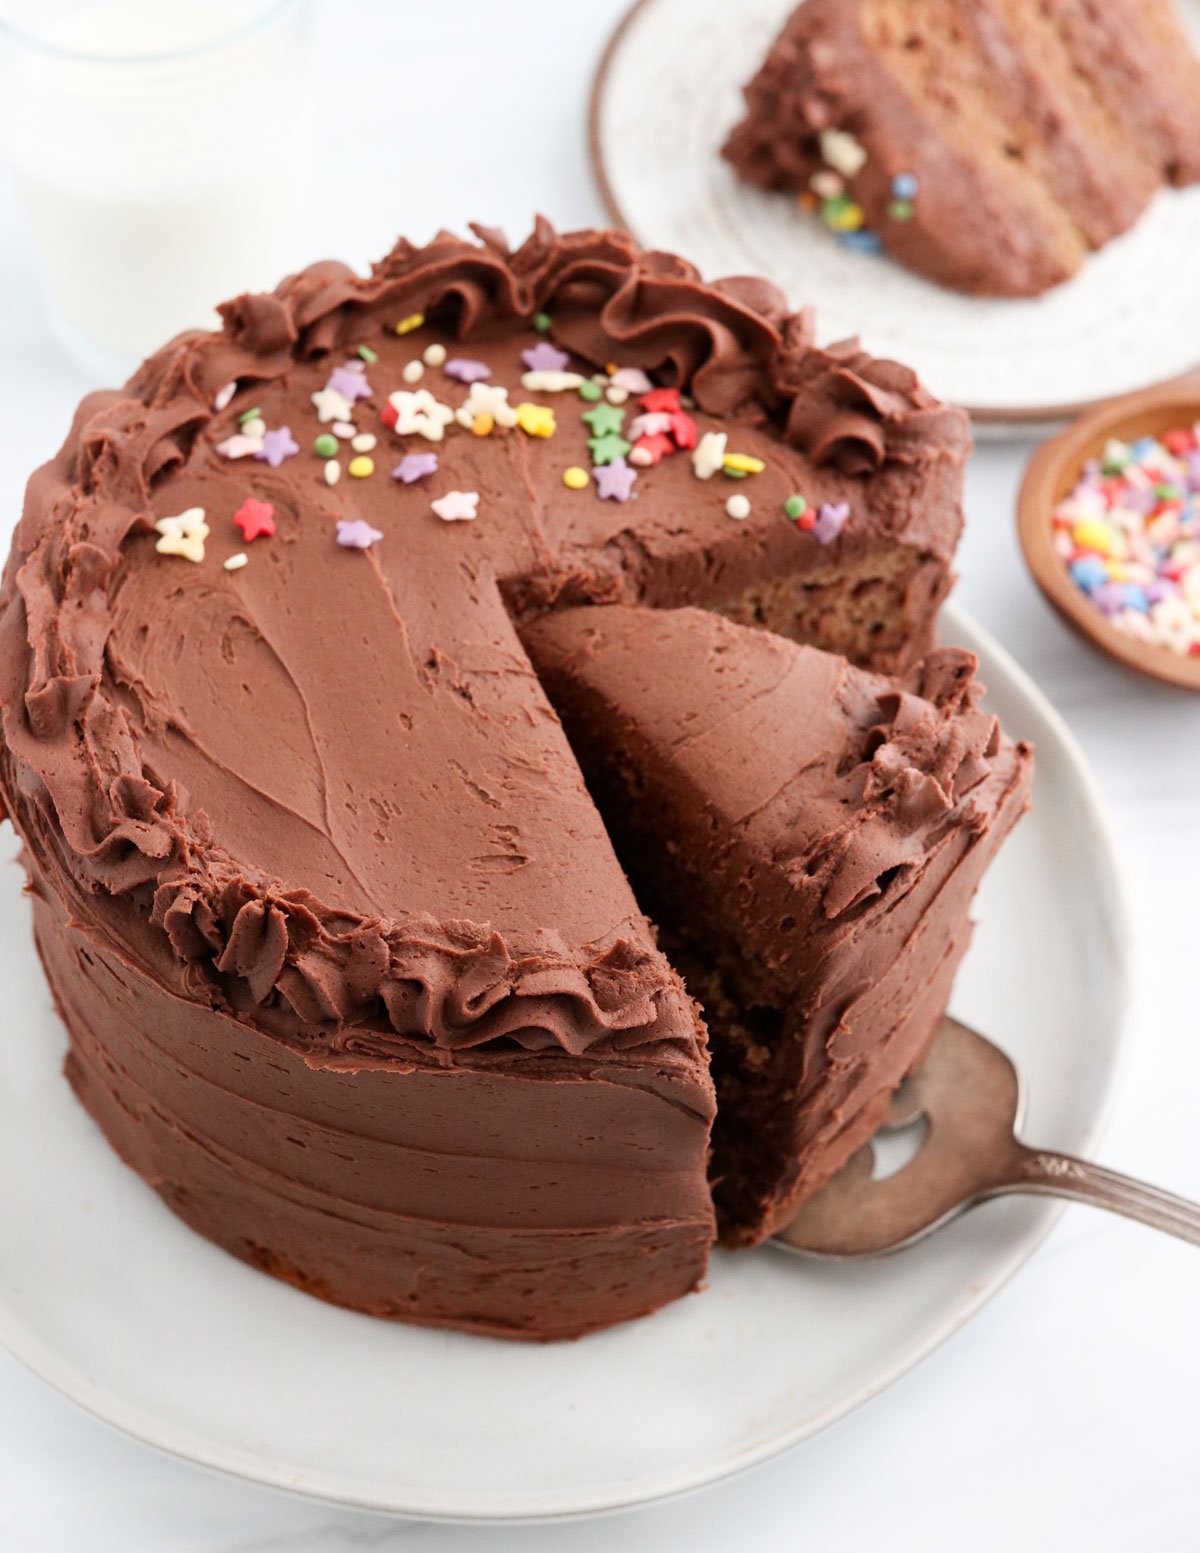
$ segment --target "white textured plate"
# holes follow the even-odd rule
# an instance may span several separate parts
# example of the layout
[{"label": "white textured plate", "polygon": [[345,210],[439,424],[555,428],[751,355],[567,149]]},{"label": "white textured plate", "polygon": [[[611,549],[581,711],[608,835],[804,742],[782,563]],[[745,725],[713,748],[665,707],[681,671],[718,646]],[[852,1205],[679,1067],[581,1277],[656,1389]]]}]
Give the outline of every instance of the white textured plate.
[{"label": "white textured plate", "polygon": [[[35,1371],[90,1410],[138,1438],[193,1461],[309,1495],[423,1517],[475,1519],[566,1516],[628,1506],[702,1485],[762,1460],[818,1431],[880,1390],[961,1326],[1031,1253],[1056,1216],[1053,1204],[1010,1200],[985,1206],[923,1245],[884,1261],[854,1265],[808,1263],[774,1250],[717,1258],[708,1290],[645,1320],[571,1344],[537,1347],[406,1328],[334,1309],[249,1269],[188,1231],[111,1153],[59,1073],[64,1040],[35,959],[17,866],[6,861],[0,884],[0,1338]],[[1060,720],[1008,657],[961,616],[946,611],[945,636],[980,651],[993,705],[1011,731],[1038,741],[1036,806],[1004,851],[979,900],[979,928],[956,990],[955,1009],[1010,1049],[1029,1080],[1028,1135],[1079,1153],[1092,1149],[1111,1093],[1121,1037],[1129,937],[1111,842],[1091,778]]]},{"label": "white textured plate", "polygon": [[[906,362],[943,398],[971,409],[982,420],[1044,420],[1094,401],[1176,377],[1200,363],[1200,188],[1162,193],[1134,229],[1089,259],[1080,275],[1038,300],[975,300],[928,283],[885,257],[850,252],[787,195],[759,191],[741,183],[717,152],[741,110],[741,86],[751,77],[797,0],[642,0],[623,22],[599,70],[592,103],[592,147],[598,178],[613,217],[645,244],[682,253],[709,277],[760,273],[779,283],[793,304],[813,303],[823,343],[858,333],[870,351]],[[1180,0],[1186,21],[1200,42],[1200,0]]]}]

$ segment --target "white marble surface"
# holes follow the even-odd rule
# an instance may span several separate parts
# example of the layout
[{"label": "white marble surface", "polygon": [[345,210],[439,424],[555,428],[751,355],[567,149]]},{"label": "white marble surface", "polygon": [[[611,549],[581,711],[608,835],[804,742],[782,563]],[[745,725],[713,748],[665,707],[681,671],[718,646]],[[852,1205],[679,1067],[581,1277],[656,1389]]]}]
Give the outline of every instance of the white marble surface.
[{"label": "white marble surface", "polygon": [[[635,1553],[808,1546],[843,1553],[885,1543],[897,1550],[1077,1549],[1092,1553],[1173,1553],[1196,1548],[1200,1492],[1200,1256],[1180,1243],[1076,1207],[1014,1283],[961,1334],[883,1396],[795,1454],[689,1500],[594,1524],[497,1530],[413,1525],[332,1510],[207,1475],[135,1445],[77,1410],[0,1353],[0,1550],[5,1553],[334,1553],[417,1548],[437,1553],[584,1553],[621,1545]],[[364,261],[403,228],[416,238],[475,216],[522,233],[534,207],[566,225],[602,219],[586,162],[581,103],[595,59],[622,0],[596,0],[588,7],[527,0],[503,10],[480,1],[436,6],[326,0],[319,23],[327,126],[317,170],[324,192],[316,248]],[[1200,766],[1200,701],[1129,678],[1093,655],[1053,618],[1023,571],[1013,529],[1013,498],[1027,446],[984,447],[972,462],[958,598],[1012,650],[1067,718],[1093,762],[1116,821],[1139,929],[1133,1052],[1103,1159],[1200,1198],[1200,1155],[1195,1118],[1200,1072],[1196,987],[1200,822],[1192,812]],[[0,529],[15,521],[25,474],[56,445],[86,381],[55,352],[37,307],[35,277],[7,191],[0,190],[0,378],[6,453],[0,464]]]}]

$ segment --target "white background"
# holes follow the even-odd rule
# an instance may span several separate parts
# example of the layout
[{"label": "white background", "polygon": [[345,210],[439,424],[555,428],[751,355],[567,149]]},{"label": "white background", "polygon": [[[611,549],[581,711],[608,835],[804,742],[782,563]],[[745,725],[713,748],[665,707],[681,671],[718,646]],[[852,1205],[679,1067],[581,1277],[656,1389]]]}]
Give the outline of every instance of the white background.
[{"label": "white background", "polygon": [[[800,1450],[745,1477],[670,1506],[594,1523],[492,1530],[406,1524],[324,1508],[212,1476],[158,1456],[90,1419],[0,1353],[0,1553],[343,1553],[352,1549],[532,1553],[813,1548],[823,1553],[858,1553],[875,1545],[924,1553],[1067,1549],[1098,1553],[1164,1553],[1200,1547],[1200,1255],[1169,1238],[1074,1207],[1021,1275],[968,1328],[886,1394]],[[319,23],[321,145],[314,171],[322,194],[312,255],[331,253],[360,264],[385,251],[400,230],[417,240],[477,218],[522,236],[536,208],[563,226],[604,223],[586,159],[583,108],[593,68],[622,1],[417,4],[412,0],[324,0]],[[1038,681],[1081,739],[1110,804],[1130,881],[1138,936],[1133,1049],[1103,1160],[1200,1198],[1200,1035],[1195,991],[1200,950],[1200,699],[1134,679],[1095,655],[1053,617],[1024,572],[1014,533],[1014,494],[1030,446],[982,447],[971,464],[957,600],[991,629]],[[18,514],[26,474],[56,447],[88,382],[56,352],[41,317],[31,261],[8,192],[0,189],[0,397],[3,414],[0,507],[4,538]]]}]

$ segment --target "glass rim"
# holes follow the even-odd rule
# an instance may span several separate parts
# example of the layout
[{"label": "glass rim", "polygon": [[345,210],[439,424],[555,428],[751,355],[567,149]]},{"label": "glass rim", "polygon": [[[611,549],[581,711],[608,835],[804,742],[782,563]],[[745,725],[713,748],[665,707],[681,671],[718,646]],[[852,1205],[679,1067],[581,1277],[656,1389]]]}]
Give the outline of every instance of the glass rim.
[{"label": "glass rim", "polygon": [[0,43],[14,44],[48,57],[81,65],[132,67],[184,62],[220,52],[238,44],[270,26],[284,13],[305,8],[309,0],[273,0],[258,15],[234,27],[227,33],[202,44],[138,54],[105,54],[51,43],[0,12]]}]

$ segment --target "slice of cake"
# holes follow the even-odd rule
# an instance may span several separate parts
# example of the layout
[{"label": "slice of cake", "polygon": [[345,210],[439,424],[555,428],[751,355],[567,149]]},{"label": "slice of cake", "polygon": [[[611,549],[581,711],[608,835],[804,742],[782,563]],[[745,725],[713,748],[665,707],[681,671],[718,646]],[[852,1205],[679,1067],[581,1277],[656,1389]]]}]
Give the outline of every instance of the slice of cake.
[{"label": "slice of cake", "polygon": [[855,670],[842,660],[692,609],[658,612],[620,607],[566,612],[535,623],[524,636],[636,889],[706,1014],[718,1097],[712,1179],[724,1240],[750,1245],[773,1233],[880,1125],[892,1091],[920,1060],[945,1006],[970,933],[968,909],[981,877],[999,844],[1029,802],[1031,751],[1004,738],[994,717],[979,709],[974,658],[958,649],[938,649],[898,682]]},{"label": "slice of cake", "polygon": [[762,187],[794,191],[852,246],[881,245],[910,268],[944,285],[979,295],[1018,296],[1041,293],[1076,273],[1088,255],[1134,224],[1160,186],[1200,181],[1200,67],[1169,0],[843,0],[805,0],[791,16],[759,71],[745,89],[746,113],[723,148],[742,179]]}]

